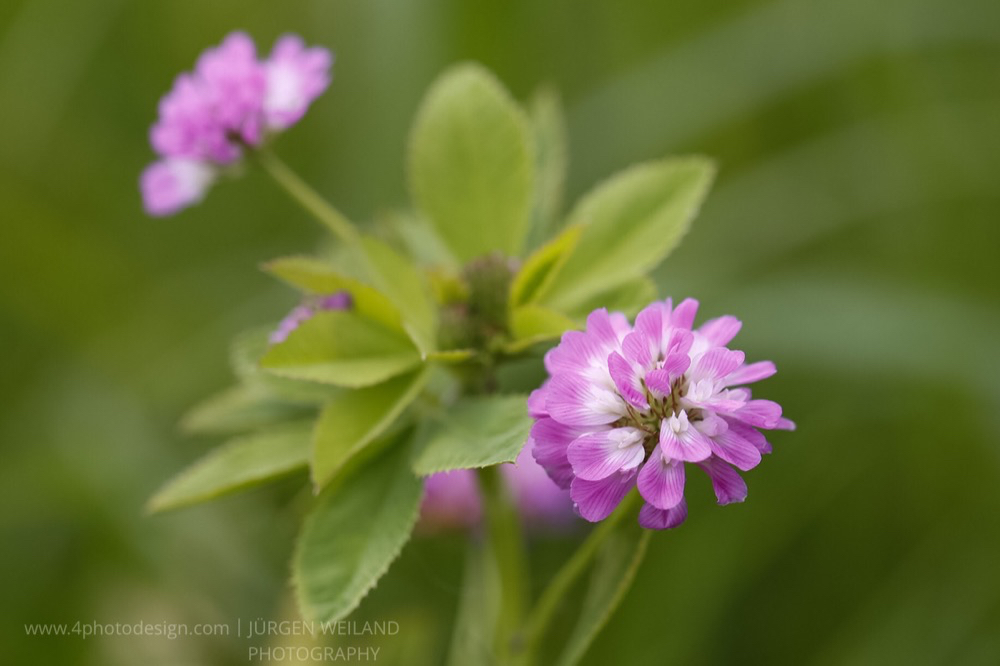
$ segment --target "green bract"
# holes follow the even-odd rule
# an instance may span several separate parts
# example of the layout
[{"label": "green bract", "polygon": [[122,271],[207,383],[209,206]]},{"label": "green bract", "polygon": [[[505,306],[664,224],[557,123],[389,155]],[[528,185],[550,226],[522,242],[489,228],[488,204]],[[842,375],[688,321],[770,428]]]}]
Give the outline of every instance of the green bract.
[{"label": "green bract", "polygon": [[[268,342],[269,329],[247,332],[234,344],[233,364],[239,383],[196,408],[184,420],[185,429],[201,433],[243,433],[170,481],[149,503],[154,512],[200,502],[308,466],[316,495],[299,540],[292,569],[302,613],[309,618],[332,621],[348,614],[379,579],[407,541],[417,517],[424,476],[447,470],[482,468],[512,462],[521,450],[531,428],[521,370],[526,362],[539,368],[544,348],[600,306],[632,314],[657,296],[648,275],[683,237],[713,178],[713,164],[700,157],[658,160],[630,168],[591,190],[562,220],[561,209],[568,154],[559,100],[551,90],[537,94],[526,113],[491,74],[478,65],[463,64],[446,71],[431,87],[418,112],[410,137],[407,165],[414,209],[381,216],[376,235],[344,230],[336,212],[324,215],[340,242],[328,255],[277,258],[262,267],[313,302],[340,291],[351,294],[349,310],[316,310],[281,341]],[[605,543],[575,630],[559,663],[575,663],[621,597],[644,553],[645,539],[630,520]],[[494,637],[493,618],[508,631],[517,626],[519,601],[497,582],[503,563],[472,552],[469,566],[491,580],[480,596],[492,598],[483,616],[490,626],[466,622],[451,650],[454,658],[482,653],[475,636]],[[489,539],[498,544],[515,524],[491,525]],[[462,605],[478,603],[472,591],[466,590]],[[499,654],[513,648],[497,637]],[[320,206],[310,190],[309,209]]]}]

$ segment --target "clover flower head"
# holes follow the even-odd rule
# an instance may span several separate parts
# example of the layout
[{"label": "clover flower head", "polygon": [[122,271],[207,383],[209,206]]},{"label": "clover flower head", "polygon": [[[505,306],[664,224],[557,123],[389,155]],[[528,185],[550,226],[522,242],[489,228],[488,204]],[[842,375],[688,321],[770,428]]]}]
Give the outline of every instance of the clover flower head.
[{"label": "clover flower head", "polygon": [[320,311],[343,310],[350,310],[353,306],[353,299],[348,291],[340,291],[329,295],[310,300],[295,307],[279,324],[269,337],[269,342],[274,345],[284,341],[293,331]]},{"label": "clover flower head", "polygon": [[719,504],[744,501],[747,490],[739,472],[754,468],[772,447],[759,430],[795,429],[776,402],[751,398],[749,384],[773,375],[776,367],[769,361],[746,364],[743,352],[726,347],[740,329],[742,322],[731,316],[719,317],[693,329],[698,302],[688,298],[674,307],[670,299],[650,305],[638,314],[633,328],[622,314],[596,310],[588,317],[585,331],[568,331],[544,359],[550,378],[529,397],[528,409],[535,422],[528,440],[534,456],[558,485],[569,490],[577,512],[592,523],[606,518],[635,485],[644,501],[638,518],[641,525],[652,530],[678,527],[688,515],[684,494],[686,466],[694,463],[709,475]]},{"label": "clover flower head", "polygon": [[[332,56],[323,48],[305,48],[299,37],[288,35],[279,39],[267,60],[259,61],[253,40],[243,32],[233,32],[217,47],[206,50],[198,59],[193,71],[179,75],[170,91],[159,103],[159,119],[150,130],[150,144],[162,159],[146,168],[139,183],[147,213],[159,216],[172,214],[200,200],[220,169],[239,161],[247,149],[261,146],[270,133],[286,129],[301,119],[308,107],[329,85]],[[193,163],[210,177],[191,178]]]}]

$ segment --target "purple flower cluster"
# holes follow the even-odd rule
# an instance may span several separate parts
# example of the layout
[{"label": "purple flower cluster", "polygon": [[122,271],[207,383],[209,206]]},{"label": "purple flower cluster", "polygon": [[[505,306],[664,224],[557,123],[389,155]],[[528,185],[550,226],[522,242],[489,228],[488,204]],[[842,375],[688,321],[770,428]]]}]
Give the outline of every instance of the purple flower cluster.
[{"label": "purple flower cluster", "polygon": [[726,347],[742,326],[732,315],[713,319],[692,330],[698,302],[688,298],[674,308],[670,299],[646,307],[631,326],[624,315],[600,309],[589,314],[585,331],[569,331],[544,359],[550,378],[529,397],[528,409],[535,421],[529,441],[535,458],[559,486],[568,489],[579,515],[592,522],[606,518],[636,484],[644,502],[639,515],[640,525],[654,530],[678,527],[688,515],[684,494],[686,463],[694,463],[709,475],[719,504],[744,501],[747,487],[737,470],[751,470],[772,447],[759,430],[794,429],[794,423],[782,417],[781,406],[769,400],[752,399],[750,389],[743,386],[774,375],[776,369],[770,361],[745,364],[744,353]]},{"label": "purple flower cluster", "polygon": [[145,208],[150,215],[163,216],[172,214],[199,201],[214,180],[220,168],[240,160],[246,148],[260,146],[269,134],[285,129],[299,120],[311,104],[329,85],[332,55],[324,48],[306,48],[299,37],[287,34],[277,41],[268,59],[258,60],[253,40],[244,33],[236,32],[227,36],[220,46],[206,51],[198,59],[194,71],[178,76],[172,89],[160,102],[158,120],[151,129],[150,142],[161,158],[143,172],[140,182]]}]

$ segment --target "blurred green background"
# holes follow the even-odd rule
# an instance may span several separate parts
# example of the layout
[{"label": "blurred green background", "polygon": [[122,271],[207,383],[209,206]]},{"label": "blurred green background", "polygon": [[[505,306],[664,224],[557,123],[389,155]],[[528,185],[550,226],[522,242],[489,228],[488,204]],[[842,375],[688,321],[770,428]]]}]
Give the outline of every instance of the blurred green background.
[{"label": "blurred green background", "polygon": [[[247,29],[265,49],[285,30],[337,51],[335,83],[298,126],[279,141],[277,152],[357,221],[406,202],[402,161],[408,125],[426,84],[447,64],[473,58],[492,68],[522,100],[542,81],[558,87],[567,108],[571,146],[570,201],[607,175],[635,161],[676,153],[708,153],[721,165],[716,187],[686,240],[656,275],[663,295],[699,297],[704,317],[733,312],[746,322],[738,342],[751,359],[775,359],[781,372],[761,389],[800,425],[797,433],[775,435],[775,453],[748,475],[748,502],[717,509],[704,478],[690,484],[691,518],[682,529],[656,535],[635,586],[586,659],[589,664],[1000,664],[1000,359],[995,346],[1000,334],[1000,4],[993,0],[772,0],[603,2],[588,0],[320,0],[285,3],[7,0],[0,5],[0,389],[0,664],[247,664],[247,641],[227,636],[175,639],[26,637],[23,624],[53,622],[234,622],[285,616],[288,604],[287,563],[296,526],[298,479],[175,514],[147,518],[142,504],[161,482],[215,442],[181,437],[175,425],[186,407],[228,384],[227,341],[243,327],[277,320],[295,297],[256,270],[261,260],[314,247],[322,232],[259,172],[215,188],[204,204],[169,220],[144,218],[137,190],[138,173],[153,157],[146,134],[172,78],[233,28]],[[410,545],[383,585],[362,605],[359,617],[396,619],[401,632],[380,642],[383,663],[438,663],[455,606],[461,559],[455,542],[422,540]],[[536,547],[543,573],[566,554],[566,542]]]}]

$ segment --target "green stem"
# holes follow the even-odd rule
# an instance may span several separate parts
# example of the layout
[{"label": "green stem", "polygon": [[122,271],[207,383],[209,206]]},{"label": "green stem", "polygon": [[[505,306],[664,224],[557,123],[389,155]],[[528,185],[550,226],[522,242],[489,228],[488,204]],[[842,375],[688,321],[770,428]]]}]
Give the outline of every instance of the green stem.
[{"label": "green stem", "polygon": [[495,650],[500,663],[508,664],[514,663],[512,638],[521,624],[526,605],[527,589],[527,565],[522,531],[518,515],[507,495],[497,466],[479,469],[479,479],[483,494],[489,543],[497,565],[500,581],[500,610],[497,622]]},{"label": "green stem", "polygon": [[542,593],[527,619],[518,641],[527,655],[533,656],[551,620],[560,604],[566,597],[571,587],[586,570],[601,546],[624,516],[633,514],[639,496],[637,491],[633,490],[610,516],[598,525],[556,574]]},{"label": "green stem", "polygon": [[345,216],[337,210],[275,155],[267,150],[259,150],[255,154],[260,164],[288,194],[327,228],[344,242],[353,243],[358,239],[357,231]]}]

